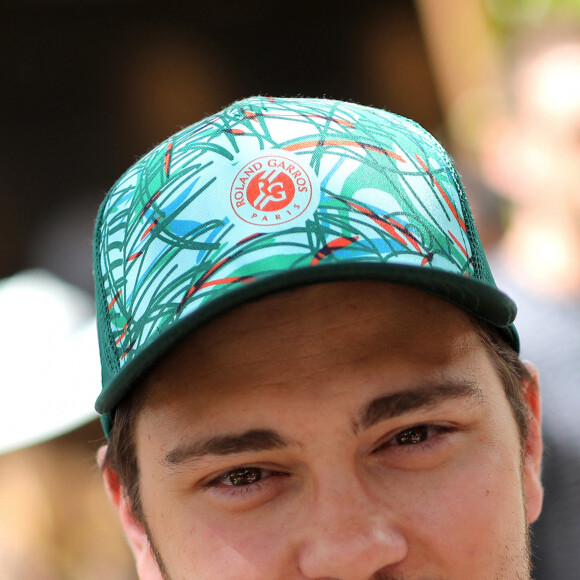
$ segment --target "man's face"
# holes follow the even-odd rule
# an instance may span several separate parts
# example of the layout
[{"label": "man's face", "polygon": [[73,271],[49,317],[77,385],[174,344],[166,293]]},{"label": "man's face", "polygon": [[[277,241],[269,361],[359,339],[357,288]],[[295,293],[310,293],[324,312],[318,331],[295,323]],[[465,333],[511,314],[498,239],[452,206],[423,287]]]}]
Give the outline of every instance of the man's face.
[{"label": "man's face", "polygon": [[[527,524],[540,513],[539,443],[529,444],[524,460],[514,417],[490,358],[467,315],[439,299],[411,289],[384,283],[328,283],[276,295],[244,306],[224,316],[194,334],[158,366],[148,379],[148,393],[135,430],[143,511],[148,534],[167,579],[291,580],[310,579],[373,580],[520,580],[529,578]],[[161,577],[143,528],[125,516],[142,580]]]}]

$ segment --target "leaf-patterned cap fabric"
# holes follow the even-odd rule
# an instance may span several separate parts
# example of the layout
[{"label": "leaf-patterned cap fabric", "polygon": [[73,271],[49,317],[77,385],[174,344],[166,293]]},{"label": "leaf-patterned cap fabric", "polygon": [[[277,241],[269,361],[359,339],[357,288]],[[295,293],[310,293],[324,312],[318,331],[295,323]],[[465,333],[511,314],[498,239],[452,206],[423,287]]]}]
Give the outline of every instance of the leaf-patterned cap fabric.
[{"label": "leaf-patterned cap fabric", "polygon": [[102,204],[96,226],[94,263],[103,388],[96,405],[108,433],[113,409],[141,375],[185,335],[226,310],[259,296],[294,286],[322,282],[369,279],[406,284],[432,292],[500,328],[517,351],[519,338],[512,324],[516,310],[512,301],[497,290],[479,240],[462,186],[451,160],[438,142],[415,122],[385,111],[356,104],[323,99],[254,97],[238,102],[170,137],[137,162],[117,181]]}]

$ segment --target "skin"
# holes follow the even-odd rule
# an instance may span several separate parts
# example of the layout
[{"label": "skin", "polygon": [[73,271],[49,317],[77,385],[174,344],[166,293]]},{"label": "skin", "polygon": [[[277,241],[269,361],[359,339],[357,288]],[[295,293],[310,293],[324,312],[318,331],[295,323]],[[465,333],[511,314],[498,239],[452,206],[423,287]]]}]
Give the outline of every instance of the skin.
[{"label": "skin", "polygon": [[[132,547],[141,579],[370,580],[528,580],[527,524],[538,517],[543,496],[539,478],[541,453],[540,414],[536,383],[525,385],[532,418],[530,434],[523,451],[504,391],[468,314],[421,291],[382,283],[348,282],[312,286],[271,296],[236,309],[198,331],[163,361],[148,378],[146,401],[135,426],[146,527],[136,522],[114,473],[105,469],[105,481]],[[161,574],[151,542],[165,571]]]}]

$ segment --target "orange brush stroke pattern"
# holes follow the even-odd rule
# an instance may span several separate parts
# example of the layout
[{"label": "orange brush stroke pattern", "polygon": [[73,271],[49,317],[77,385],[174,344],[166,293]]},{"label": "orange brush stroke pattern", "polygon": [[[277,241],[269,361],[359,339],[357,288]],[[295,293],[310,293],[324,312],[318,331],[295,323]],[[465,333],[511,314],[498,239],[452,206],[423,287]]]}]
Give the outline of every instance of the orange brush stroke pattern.
[{"label": "orange brush stroke pattern", "polygon": [[289,145],[282,148],[288,151],[295,151],[312,147],[331,146],[359,147],[365,150],[378,152],[394,159],[400,162],[405,162],[405,159],[396,153],[383,148],[360,142],[350,140],[328,139],[301,142]]},{"label": "orange brush stroke pattern", "polygon": [[312,259],[310,263],[311,266],[318,264],[322,259],[338,250],[346,247],[358,240],[360,236],[356,236],[352,237],[343,237],[337,238],[331,241],[321,248]]},{"label": "orange brush stroke pattern", "polygon": [[406,246],[409,241],[419,253],[421,249],[416,240],[406,229],[394,220],[392,220],[398,227],[403,229],[403,231],[398,232],[395,226],[387,221],[392,218],[385,219],[379,216],[370,210],[352,202],[347,201],[348,204],[371,219],[394,238],[402,244]]},{"label": "orange brush stroke pattern", "polygon": [[115,303],[116,303],[122,292],[122,290],[119,290],[115,295],[111,301],[108,306],[108,310],[111,310]]},{"label": "orange brush stroke pattern", "polygon": [[140,240],[143,240],[153,229],[159,222],[160,220],[159,216],[158,218],[157,218],[153,221],[141,236]]},{"label": "orange brush stroke pattern", "polygon": [[421,158],[416,154],[416,157],[424,171],[430,176],[439,192],[444,199],[449,208],[462,229],[466,232],[466,227],[464,222],[458,213],[455,207],[450,200],[443,188],[431,173],[427,166]]},{"label": "orange brush stroke pattern", "polygon": [[164,170],[167,177],[169,177],[169,173],[171,157],[173,146],[173,142],[170,142],[167,147],[166,152],[164,158]]},{"label": "orange brush stroke pattern", "polygon": [[469,256],[466,250],[462,244],[457,239],[449,229],[448,232],[448,233],[452,238],[456,244],[465,256],[467,258],[469,258]]}]

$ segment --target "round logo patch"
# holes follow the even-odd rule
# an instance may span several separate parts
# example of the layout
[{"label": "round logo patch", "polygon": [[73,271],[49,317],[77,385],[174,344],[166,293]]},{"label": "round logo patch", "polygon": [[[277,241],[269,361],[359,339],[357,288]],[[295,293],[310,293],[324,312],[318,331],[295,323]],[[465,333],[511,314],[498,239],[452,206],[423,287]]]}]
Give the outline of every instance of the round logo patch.
[{"label": "round logo patch", "polygon": [[280,154],[272,154],[255,158],[245,164],[235,177],[231,190],[230,198],[232,207],[237,216],[246,223],[262,226],[274,226],[290,222],[304,214],[312,203],[313,193],[313,185],[309,172],[293,157]]}]

